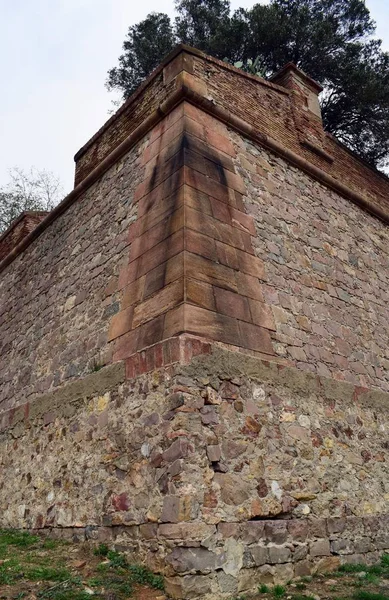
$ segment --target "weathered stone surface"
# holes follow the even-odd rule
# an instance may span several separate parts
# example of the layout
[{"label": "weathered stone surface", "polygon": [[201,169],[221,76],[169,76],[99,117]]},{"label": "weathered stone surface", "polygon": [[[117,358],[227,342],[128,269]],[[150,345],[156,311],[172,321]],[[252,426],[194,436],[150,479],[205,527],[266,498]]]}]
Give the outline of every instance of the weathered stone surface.
[{"label": "weathered stone surface", "polygon": [[220,487],[222,501],[230,505],[239,505],[249,498],[249,491],[248,484],[242,480],[242,478],[237,475],[228,473],[222,474],[217,473],[215,476],[215,480]]},{"label": "weathered stone surface", "polygon": [[204,548],[194,548],[176,547],[166,558],[167,563],[178,573],[183,573],[193,571],[203,573],[209,573],[222,566],[225,561],[225,557],[224,554],[216,554]]},{"label": "weathered stone surface", "polygon": [[330,544],[329,540],[319,540],[321,541],[311,542],[309,551],[311,557],[323,556],[327,556],[331,554],[330,545]]},{"label": "weathered stone surface", "polygon": [[288,533],[287,532],[287,522],[278,521],[265,522],[265,534],[267,541],[276,544],[282,544],[286,542]]},{"label": "weathered stone surface", "polygon": [[168,596],[175,599],[189,599],[201,597],[211,591],[211,581],[208,576],[194,575],[185,575],[187,576],[175,577],[169,577],[165,579],[165,590]]},{"label": "weathered stone surface", "polygon": [[285,563],[291,560],[292,556],[291,550],[289,548],[280,546],[271,546],[268,548],[269,564]]}]

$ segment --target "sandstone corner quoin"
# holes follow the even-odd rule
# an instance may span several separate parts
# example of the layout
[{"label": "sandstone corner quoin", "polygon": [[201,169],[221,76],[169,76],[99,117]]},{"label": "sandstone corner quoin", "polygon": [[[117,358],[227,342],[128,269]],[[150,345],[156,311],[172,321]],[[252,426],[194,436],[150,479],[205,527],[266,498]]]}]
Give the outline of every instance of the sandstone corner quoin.
[{"label": "sandstone corner quoin", "polygon": [[387,414],[389,402],[389,179],[353,155],[323,128],[318,100],[321,87],[290,63],[267,82],[181,45],[76,155],[75,189],[50,214],[24,214],[0,239],[0,395],[1,527],[34,529],[55,536],[112,544],[165,576],[167,593],[175,598],[221,598],[256,589],[259,583],[278,583],[350,562],[374,562],[389,546],[389,496]]}]

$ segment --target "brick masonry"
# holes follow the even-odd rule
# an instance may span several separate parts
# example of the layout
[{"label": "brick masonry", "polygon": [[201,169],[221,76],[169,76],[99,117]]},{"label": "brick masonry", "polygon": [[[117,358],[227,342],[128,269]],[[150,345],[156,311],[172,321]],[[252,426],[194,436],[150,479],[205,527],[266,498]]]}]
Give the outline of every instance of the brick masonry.
[{"label": "brick masonry", "polygon": [[[108,541],[166,576],[168,593],[177,598],[229,596],[255,588],[259,582],[280,582],[349,561],[374,560],[388,547],[387,409],[389,388],[388,319],[388,230],[382,210],[387,210],[388,180],[360,162],[322,130],[317,101],[318,86],[290,65],[268,84],[187,48],[171,56],[77,155],[76,179],[81,192],[21,250],[0,265],[0,402],[1,526],[28,528],[79,539]],[[5,252],[15,245],[8,232],[2,241]],[[334,183],[337,178],[350,187],[342,196]],[[120,154],[117,148],[133,135],[134,143]],[[374,215],[357,205],[359,191]]]}]

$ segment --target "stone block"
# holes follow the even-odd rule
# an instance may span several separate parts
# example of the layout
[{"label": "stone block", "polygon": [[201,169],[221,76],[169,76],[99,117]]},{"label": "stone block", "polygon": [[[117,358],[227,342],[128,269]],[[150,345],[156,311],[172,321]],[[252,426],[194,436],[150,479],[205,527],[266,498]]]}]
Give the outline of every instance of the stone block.
[{"label": "stone block", "polygon": [[270,521],[265,523],[265,532],[266,540],[269,542],[280,545],[285,543],[287,540],[288,531],[287,533],[287,523],[280,521]]},{"label": "stone block", "polygon": [[327,556],[329,556],[331,553],[329,540],[325,539],[324,540],[314,541],[316,542],[311,542],[309,546],[310,557]]},{"label": "stone block", "polygon": [[357,553],[365,554],[375,550],[374,544],[371,538],[369,537],[362,537],[364,538],[360,538],[353,540],[353,544],[354,550]]},{"label": "stone block", "polygon": [[196,575],[187,575],[183,576],[169,577],[165,578],[165,591],[168,597],[179,600],[184,599],[200,598],[211,592],[212,586],[212,578],[208,576]]},{"label": "stone block", "polygon": [[351,554],[355,551],[353,542],[351,540],[341,538],[343,539],[339,539],[331,541],[330,544],[331,552],[336,555],[341,554]]},{"label": "stone block", "polygon": [[280,546],[270,546],[268,548],[269,564],[276,564],[289,562],[292,558],[292,554],[290,549],[286,547]]},{"label": "stone block", "polygon": [[293,579],[295,573],[294,569],[294,565],[291,563],[284,564],[280,564],[275,566],[274,579],[274,584],[284,585],[289,581]]},{"label": "stone block", "polygon": [[240,539],[246,544],[252,544],[257,543],[262,540],[264,540],[265,524],[263,521],[248,521],[240,525]]},{"label": "stone block", "polygon": [[334,571],[338,569],[341,563],[340,557],[329,556],[320,559],[314,562],[312,571],[316,573],[324,573]]},{"label": "stone block", "polygon": [[178,573],[187,573],[192,571],[204,574],[210,573],[221,567],[225,561],[225,557],[223,553],[217,554],[201,547],[190,548],[182,547],[175,547],[172,551],[166,558],[166,562]]},{"label": "stone block", "polygon": [[253,545],[248,549],[251,555],[255,566],[261,566],[268,563],[279,562],[271,560],[272,553],[270,552],[275,549],[262,546]]},{"label": "stone block", "polygon": [[237,538],[239,535],[239,524],[237,523],[222,522],[218,524],[217,529],[219,534],[225,539],[231,537]]},{"label": "stone block", "polygon": [[338,518],[332,517],[334,518],[328,518],[327,521],[327,529],[329,534],[340,533],[341,533],[345,530],[346,524],[346,518]]},{"label": "stone block", "polygon": [[305,541],[307,537],[308,533],[308,521],[301,519],[295,519],[288,521],[287,526],[289,537],[292,542],[297,541]]},{"label": "stone block", "polygon": [[220,593],[224,594],[235,595],[238,590],[238,582],[237,578],[236,578],[231,575],[225,573],[222,570],[217,572],[217,581]]},{"label": "stone block", "polygon": [[219,445],[210,445],[212,446],[207,446],[207,455],[210,462],[218,462],[221,458],[221,449]]},{"label": "stone block", "polygon": [[311,575],[312,569],[312,563],[308,560],[304,560],[297,562],[294,566],[294,571],[295,577],[302,577]]},{"label": "stone block", "polygon": [[202,522],[195,523],[160,524],[158,528],[158,536],[160,539],[177,540],[194,540],[201,541],[216,532],[216,527]]},{"label": "stone block", "polygon": [[257,592],[258,586],[262,583],[270,585],[274,583],[274,576],[275,570],[274,566],[268,565],[263,565],[263,566],[254,568],[246,569],[242,569],[239,574],[238,581],[238,592]]},{"label": "stone block", "polygon": [[303,560],[307,557],[308,551],[308,545],[306,544],[301,544],[301,545],[294,547],[292,557],[293,562],[298,562]]},{"label": "stone block", "polygon": [[327,538],[327,530],[326,523],[325,519],[310,519],[308,522],[308,535],[310,539],[321,538]]}]

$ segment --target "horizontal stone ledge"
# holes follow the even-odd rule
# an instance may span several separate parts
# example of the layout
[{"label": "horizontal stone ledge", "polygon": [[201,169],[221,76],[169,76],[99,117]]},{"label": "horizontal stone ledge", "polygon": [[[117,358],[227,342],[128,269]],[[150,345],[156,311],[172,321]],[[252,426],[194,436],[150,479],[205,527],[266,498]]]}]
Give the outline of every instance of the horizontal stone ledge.
[{"label": "horizontal stone ledge", "polygon": [[50,392],[36,397],[30,402],[20,405],[5,412],[0,415],[0,432],[4,432],[8,430],[12,430],[18,427],[28,426],[33,422],[46,417],[51,422],[51,415],[59,414],[70,417],[74,414],[80,401],[82,401],[92,396],[103,394],[121,383],[125,380],[125,364],[119,362],[103,367],[99,370]]},{"label": "horizontal stone ledge", "polygon": [[46,418],[49,424],[56,415],[71,417],[81,402],[94,395],[103,394],[128,379],[132,379],[161,368],[173,368],[176,373],[196,379],[209,374],[225,379],[244,376],[265,384],[275,384],[305,397],[312,395],[322,399],[341,401],[345,406],[358,405],[383,411],[389,404],[389,393],[374,389],[363,388],[359,386],[306,372],[298,369],[283,359],[225,344],[190,334],[181,334],[162,341],[132,355],[125,361],[119,361],[85,377],[71,382],[59,388],[0,414],[0,432],[13,431],[25,427],[30,427],[33,422]]}]

